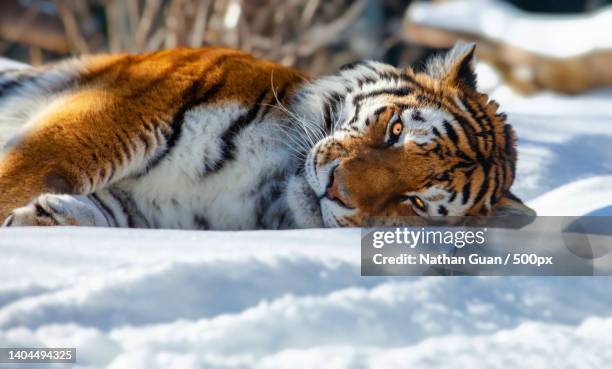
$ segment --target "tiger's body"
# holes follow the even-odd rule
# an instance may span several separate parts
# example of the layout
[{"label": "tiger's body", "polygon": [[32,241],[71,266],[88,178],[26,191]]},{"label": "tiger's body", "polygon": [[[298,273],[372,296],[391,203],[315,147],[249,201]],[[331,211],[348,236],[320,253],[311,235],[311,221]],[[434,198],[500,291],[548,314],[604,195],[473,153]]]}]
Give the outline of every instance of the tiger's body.
[{"label": "tiger's body", "polygon": [[[35,71],[31,84],[21,81],[23,92],[3,99],[0,108],[2,122],[13,121],[27,124],[23,132],[10,142],[2,160],[2,179],[20,180],[17,189],[2,184],[3,191],[14,190],[13,196],[3,193],[1,208],[4,212],[23,205],[41,193],[64,193],[90,195],[75,199],[83,206],[99,208],[100,212],[92,211],[94,221],[85,224],[129,227],[243,229],[262,228],[285,228],[294,226],[283,197],[285,182],[298,165],[294,156],[283,140],[286,131],[285,116],[279,107],[306,81],[304,76],[288,68],[262,61],[232,50],[203,49],[199,50],[176,50],[145,55],[99,57],[71,62],[55,68],[53,77],[37,78]],[[26,161],[13,155],[18,151],[38,150],[48,161]],[[50,203],[40,204],[43,209],[63,206],[55,196],[50,196]],[[46,221],[55,222],[59,220],[48,216]],[[83,224],[83,219],[75,219],[74,223]]]},{"label": "tiger's body", "polygon": [[[268,229],[362,225],[366,216],[490,215],[497,205],[522,205],[509,195],[516,157],[513,134],[487,99],[465,100],[439,92],[441,88],[460,90],[463,86],[446,86],[426,80],[426,76],[375,62],[360,63],[330,77],[313,80],[295,70],[255,58],[235,50],[212,48],[171,50],[148,54],[97,56],[75,59],[50,67],[0,73],[0,125],[20,127],[20,132],[6,141],[0,159],[0,220],[6,218],[5,226],[30,225],[72,225],[196,229]],[[388,159],[379,158],[374,167],[362,164],[376,157],[365,137],[377,134],[375,120],[390,120],[399,115],[409,131],[401,141],[407,150],[395,150]],[[384,206],[372,197],[416,196],[417,190],[433,211],[416,210],[405,200]],[[435,165],[449,178],[430,178]],[[460,107],[461,113],[436,111]],[[351,152],[369,153],[366,160]],[[440,149],[441,141],[456,148]],[[473,132],[464,124],[483,128]]]}]

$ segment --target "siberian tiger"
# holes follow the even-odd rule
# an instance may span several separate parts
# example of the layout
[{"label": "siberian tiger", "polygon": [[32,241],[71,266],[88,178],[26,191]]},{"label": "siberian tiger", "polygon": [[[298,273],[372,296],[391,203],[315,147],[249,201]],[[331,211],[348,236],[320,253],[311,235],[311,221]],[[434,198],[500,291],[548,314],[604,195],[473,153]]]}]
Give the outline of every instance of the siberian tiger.
[{"label": "siberian tiger", "polygon": [[198,229],[275,229],[317,227],[360,226],[377,217],[388,220],[412,215],[426,221],[438,216],[518,214],[530,215],[534,213],[510,192],[516,168],[515,134],[495,102],[477,91],[473,62],[474,45],[458,44],[447,55],[431,59],[425,71],[403,70],[370,60],[343,67],[337,75],[313,79],[296,70],[256,58],[239,51],[221,48],[179,49],[136,55],[88,56],[40,68],[4,71],[0,76],[0,126],[21,126],[19,133],[6,140],[0,159],[0,216],[5,226],[56,225]]}]

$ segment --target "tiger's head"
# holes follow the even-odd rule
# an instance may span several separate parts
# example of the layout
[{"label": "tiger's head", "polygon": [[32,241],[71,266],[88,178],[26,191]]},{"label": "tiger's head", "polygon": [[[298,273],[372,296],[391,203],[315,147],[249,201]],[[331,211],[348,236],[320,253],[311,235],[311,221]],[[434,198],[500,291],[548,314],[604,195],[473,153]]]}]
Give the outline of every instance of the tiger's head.
[{"label": "tiger's head", "polygon": [[527,215],[531,217],[536,214],[510,192],[516,169],[515,135],[504,114],[498,111],[498,104],[477,91],[474,67],[474,44],[458,44],[445,55],[431,59],[422,73],[409,68],[404,71],[382,63],[367,61],[344,67],[338,75],[315,80],[297,96],[300,113],[308,117],[308,111],[318,112],[310,120],[322,120],[327,127],[324,134],[308,151],[304,164],[303,177],[318,204],[323,224],[329,227],[365,225],[367,219],[383,219],[387,222],[406,218],[427,220],[442,217],[476,216],[481,219],[491,215]]}]

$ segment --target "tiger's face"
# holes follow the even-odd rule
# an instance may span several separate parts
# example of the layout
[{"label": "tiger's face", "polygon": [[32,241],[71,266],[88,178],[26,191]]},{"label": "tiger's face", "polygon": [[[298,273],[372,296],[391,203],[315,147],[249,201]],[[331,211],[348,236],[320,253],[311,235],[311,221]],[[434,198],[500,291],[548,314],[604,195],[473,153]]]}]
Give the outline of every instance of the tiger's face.
[{"label": "tiger's face", "polygon": [[[330,133],[314,145],[306,157],[304,176],[319,202],[323,222],[327,227],[371,225],[374,218],[392,224],[409,217],[425,224],[436,217],[485,216],[507,213],[532,216],[533,212],[509,192],[515,174],[516,156],[514,131],[505,121],[505,115],[497,112],[497,104],[476,91],[476,78],[473,68],[473,45],[458,45],[444,57],[430,61],[426,72],[417,73],[412,70],[399,70],[391,66],[374,62],[365,62],[344,69],[337,78],[319,82],[324,88],[327,83],[329,104],[325,115],[330,121]],[[337,91],[344,85],[344,93]]]}]

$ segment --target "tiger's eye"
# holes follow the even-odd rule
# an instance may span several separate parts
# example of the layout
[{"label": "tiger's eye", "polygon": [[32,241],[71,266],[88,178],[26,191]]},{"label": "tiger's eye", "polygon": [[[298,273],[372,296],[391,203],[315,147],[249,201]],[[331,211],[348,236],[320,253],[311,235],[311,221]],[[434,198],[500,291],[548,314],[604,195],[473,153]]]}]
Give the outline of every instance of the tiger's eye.
[{"label": "tiger's eye", "polygon": [[395,136],[399,136],[401,133],[403,129],[403,124],[400,122],[395,122],[391,128],[391,133]]},{"label": "tiger's eye", "polygon": [[415,196],[413,199],[413,202],[419,209],[424,210],[425,208],[425,203],[419,197]]}]

